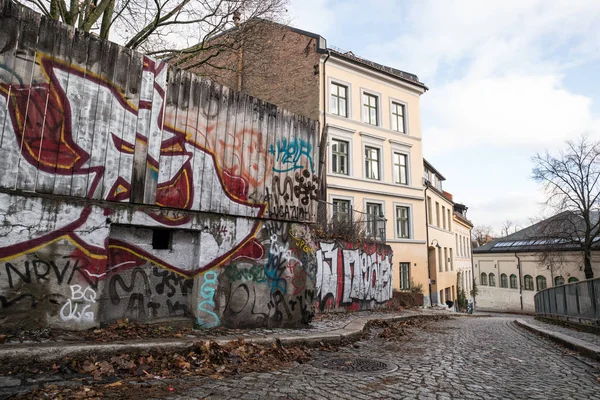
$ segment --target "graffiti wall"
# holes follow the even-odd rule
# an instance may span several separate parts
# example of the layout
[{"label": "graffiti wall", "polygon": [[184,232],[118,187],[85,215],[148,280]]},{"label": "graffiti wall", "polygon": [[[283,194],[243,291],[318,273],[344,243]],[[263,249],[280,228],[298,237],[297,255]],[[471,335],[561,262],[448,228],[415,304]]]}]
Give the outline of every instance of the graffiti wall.
[{"label": "graffiti wall", "polygon": [[3,328],[50,325],[79,330],[125,317],[142,321],[165,318],[194,318],[200,326],[211,327],[226,323],[238,326],[279,326],[306,323],[313,314],[317,260],[306,224],[314,221],[318,194],[318,123],[113,44],[72,29],[5,0],[0,0],[0,215],[0,321]]},{"label": "graffiti wall", "polygon": [[340,308],[349,310],[370,309],[386,304],[392,297],[392,251],[389,245],[367,243],[360,245],[343,241],[341,242],[322,242],[318,243],[316,254],[318,266],[316,277],[316,306],[319,311],[332,310]]}]

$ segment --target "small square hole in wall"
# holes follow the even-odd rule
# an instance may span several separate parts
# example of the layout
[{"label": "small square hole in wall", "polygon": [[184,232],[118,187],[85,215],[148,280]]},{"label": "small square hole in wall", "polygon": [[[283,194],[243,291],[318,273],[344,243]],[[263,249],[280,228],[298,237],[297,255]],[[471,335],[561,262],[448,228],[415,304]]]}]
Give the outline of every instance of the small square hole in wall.
[{"label": "small square hole in wall", "polygon": [[172,231],[164,229],[153,229],[152,244],[153,249],[171,249],[172,241]]}]

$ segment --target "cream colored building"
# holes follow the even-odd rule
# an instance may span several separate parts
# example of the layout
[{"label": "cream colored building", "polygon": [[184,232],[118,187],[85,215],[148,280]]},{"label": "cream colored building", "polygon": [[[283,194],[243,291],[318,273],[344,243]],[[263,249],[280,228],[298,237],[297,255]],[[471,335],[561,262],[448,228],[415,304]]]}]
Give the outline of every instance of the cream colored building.
[{"label": "cream colored building", "polygon": [[342,213],[351,208],[369,214],[383,215],[386,219],[386,241],[393,249],[394,289],[409,289],[411,281],[422,284],[426,291],[428,278],[427,267],[425,213],[422,176],[423,166],[420,97],[427,89],[415,76],[367,61],[348,52],[330,50],[328,55],[321,58],[321,71],[326,71],[323,81],[326,86],[324,91],[325,113],[321,117],[321,123],[325,124],[328,133],[327,200],[332,204],[333,214]]},{"label": "cream colored building", "polygon": [[432,305],[444,305],[446,301],[456,301],[456,282],[457,272],[454,264],[455,244],[453,229],[453,210],[454,204],[446,193],[444,194],[442,182],[445,181],[445,177],[424,159],[424,173],[425,191],[427,208],[426,212],[427,226],[427,240],[429,271],[429,288]]},{"label": "cream colored building", "polygon": [[[476,298],[476,306],[478,310],[484,310],[511,312],[535,312],[534,297],[539,290],[585,279],[582,253],[559,248],[551,259],[545,259],[541,257],[542,252],[547,251],[547,244],[551,239],[535,237],[537,233],[536,224],[505,237],[497,239],[483,246],[473,249],[473,257],[475,281],[478,287],[478,294]],[[597,251],[592,254],[592,266],[595,276],[600,272],[600,255]]]},{"label": "cream colored building", "polygon": [[472,255],[471,257],[471,231],[474,225],[466,218],[467,207],[461,204],[455,203],[453,217],[453,231],[455,238],[454,265],[457,272],[457,297],[460,290],[464,290],[467,299],[472,299],[471,293],[473,286]]}]

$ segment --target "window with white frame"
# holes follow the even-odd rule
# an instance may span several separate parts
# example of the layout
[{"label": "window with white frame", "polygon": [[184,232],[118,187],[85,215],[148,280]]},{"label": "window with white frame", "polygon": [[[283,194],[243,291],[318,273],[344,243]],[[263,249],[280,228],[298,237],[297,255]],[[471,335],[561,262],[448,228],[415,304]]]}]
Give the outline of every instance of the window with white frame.
[{"label": "window with white frame", "polygon": [[375,147],[365,146],[365,178],[369,179],[380,180],[380,149]]},{"label": "window with white frame", "polygon": [[405,154],[394,152],[393,157],[394,179],[395,183],[400,184],[408,184],[408,175],[407,164],[408,156]]},{"label": "window with white frame", "polygon": [[332,172],[345,175],[349,175],[349,142],[337,139],[332,139],[331,146],[331,160]]},{"label": "window with white frame", "polygon": [[342,199],[337,199],[333,198],[332,201],[332,218],[333,222],[346,222],[350,221],[351,204],[350,200]]},{"label": "window with white frame", "polygon": [[367,202],[366,205],[367,228],[367,232],[368,236],[379,237],[380,233],[379,230],[384,228],[383,223],[383,207],[381,203],[373,203]]},{"label": "window with white frame", "polygon": [[343,117],[347,117],[348,113],[348,88],[347,86],[332,82],[330,86],[330,99],[329,106],[331,114],[335,114]]},{"label": "window with white frame", "polygon": [[362,97],[363,99],[362,110],[363,108],[363,122],[374,125],[379,125],[378,120],[378,96],[366,93],[363,93]]},{"label": "window with white frame", "polygon": [[409,290],[410,288],[410,263],[408,262],[400,262],[400,289],[403,290]]},{"label": "window with white frame", "polygon": [[406,206],[396,206],[396,233],[398,238],[410,238],[410,208]]},{"label": "window with white frame", "polygon": [[392,130],[402,133],[405,133],[405,106],[402,104],[396,102],[392,102],[391,106],[392,118]]}]

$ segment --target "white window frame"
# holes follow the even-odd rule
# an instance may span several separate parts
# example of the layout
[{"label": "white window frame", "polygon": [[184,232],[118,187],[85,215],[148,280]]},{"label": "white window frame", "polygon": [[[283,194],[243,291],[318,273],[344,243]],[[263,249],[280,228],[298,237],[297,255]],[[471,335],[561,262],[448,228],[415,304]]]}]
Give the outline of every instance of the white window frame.
[{"label": "white window frame", "polygon": [[[397,142],[392,142],[391,151],[392,174],[393,184],[401,186],[412,186],[412,177],[411,158],[410,147],[403,146]],[[394,163],[394,153],[402,154],[406,156],[407,184],[397,183],[396,180],[396,173]]]},{"label": "white window frame", "polygon": [[329,200],[330,206],[329,204],[330,210],[330,215],[333,216],[333,201],[336,200],[340,200],[349,201],[351,209],[354,210],[354,197],[341,195],[334,194],[330,194],[329,196]]},{"label": "white window frame", "polygon": [[[370,90],[361,87],[360,100],[360,120],[365,124],[372,126],[382,127],[382,97],[380,93]],[[364,120],[363,113],[363,106],[364,108],[363,99],[363,95],[368,95],[376,97],[377,117],[377,124],[372,124]]]},{"label": "white window frame", "polygon": [[[405,135],[409,135],[408,103],[399,99],[390,97],[389,100],[390,130],[399,134]],[[394,118],[392,113],[393,107],[393,103],[396,103],[404,107],[404,133],[393,129],[393,120]]]},{"label": "white window frame", "polygon": [[[339,79],[329,77],[328,81],[327,96],[327,109],[329,114],[341,118],[348,119],[352,119],[352,84]],[[331,84],[335,84],[345,86],[347,89],[347,115],[346,117],[336,114],[331,113],[330,101],[331,97]]]},{"label": "white window frame", "polygon": [[[366,218],[367,212],[367,205],[368,203],[375,204],[379,204],[383,213],[383,218],[386,218],[386,214],[385,201],[374,199],[364,198],[363,201],[363,210],[365,218]],[[388,233],[387,220],[385,228],[386,232],[386,237]]]},{"label": "white window frame", "polygon": [[[399,278],[400,290],[410,290],[411,269],[411,263],[409,262],[400,262],[398,268],[400,273]],[[406,282],[402,282],[404,281],[402,275],[402,264],[404,264],[408,267],[407,270],[407,277]],[[405,283],[405,285],[402,284]]]},{"label": "white window frame", "polygon": [[[328,124],[329,132],[330,140],[329,138],[328,155],[329,159],[327,163],[328,173],[335,176],[344,177],[350,177],[354,176],[353,149],[353,141],[354,131],[346,130],[347,129],[341,130],[343,129]],[[341,174],[333,172],[331,160],[332,152],[331,140],[335,140],[334,139],[348,142],[348,175]]]},{"label": "white window frame", "polygon": [[[350,176],[350,164],[351,152],[350,154],[351,142],[346,139],[336,137],[332,137],[330,144],[330,152],[329,156],[331,173],[334,174],[344,176]],[[333,170],[333,141],[341,142],[345,143],[347,148],[346,157],[346,166],[345,164],[346,173],[339,172]]]},{"label": "white window frame", "polygon": [[[361,132],[362,140],[362,147],[361,158],[362,178],[372,182],[385,182],[385,166],[384,162],[385,156],[383,144],[383,140],[376,139],[375,137],[362,133]],[[379,166],[379,180],[367,178],[366,174],[365,163],[365,155],[366,147],[376,148],[379,149],[379,155],[380,159]]]},{"label": "white window frame", "polygon": [[[413,207],[411,203],[407,203],[393,202],[394,210],[394,235],[396,239],[403,240],[412,240],[414,237],[414,218]],[[398,229],[397,225],[398,219],[398,207],[404,207],[408,208],[408,223],[409,237],[407,238],[400,237],[398,234]]]}]

